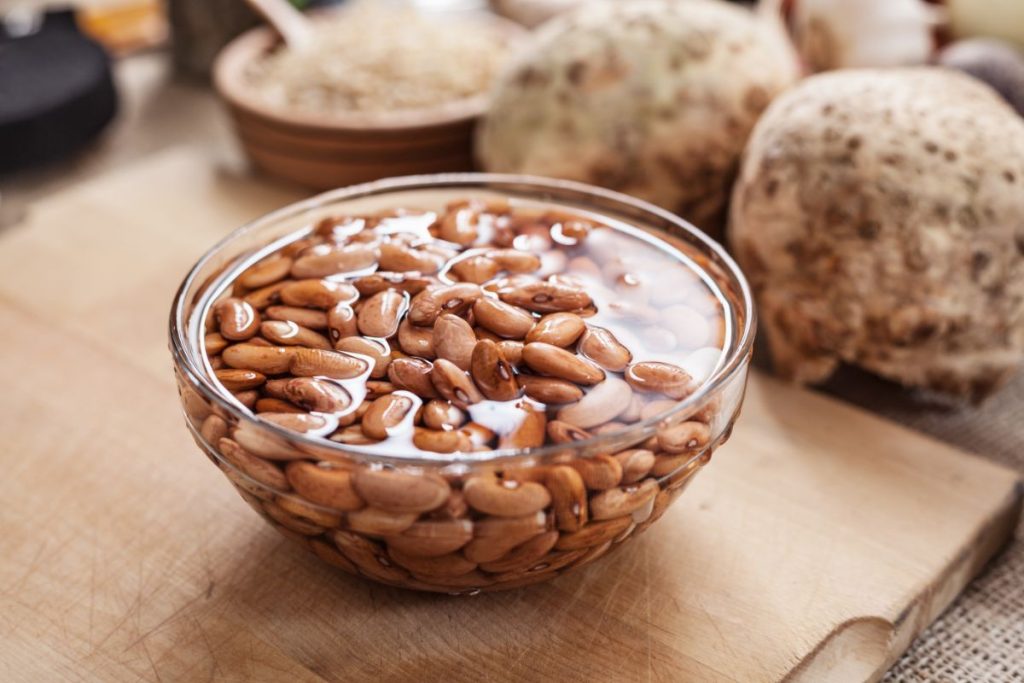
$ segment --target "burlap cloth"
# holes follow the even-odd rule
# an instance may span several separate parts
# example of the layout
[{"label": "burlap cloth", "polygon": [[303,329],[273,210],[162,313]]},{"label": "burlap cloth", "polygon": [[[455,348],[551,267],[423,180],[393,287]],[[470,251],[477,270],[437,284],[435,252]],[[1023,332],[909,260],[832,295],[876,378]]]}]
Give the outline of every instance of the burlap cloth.
[{"label": "burlap cloth", "polygon": [[[925,631],[886,676],[885,681],[941,682],[1024,681],[1024,528],[1023,524],[1017,531],[1016,540],[1000,554],[929,629]],[[954,408],[925,404],[890,384],[852,371],[845,371],[824,389],[828,393],[987,458],[1024,472],[1024,372],[1020,372],[1009,385],[980,406]]]}]

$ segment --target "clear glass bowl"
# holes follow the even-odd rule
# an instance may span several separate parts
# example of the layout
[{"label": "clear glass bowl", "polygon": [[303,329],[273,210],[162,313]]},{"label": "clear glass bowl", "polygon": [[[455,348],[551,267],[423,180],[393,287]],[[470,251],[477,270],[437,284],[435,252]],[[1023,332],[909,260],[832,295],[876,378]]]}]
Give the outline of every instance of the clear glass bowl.
[{"label": "clear glass bowl", "polygon": [[[170,320],[170,344],[187,425],[200,449],[230,480],[244,500],[279,531],[328,562],[352,574],[403,588],[461,594],[514,588],[546,580],[593,561],[655,523],[729,435],[743,399],[756,320],[750,290],[739,268],[720,246],[684,220],[644,202],[620,194],[577,183],[519,176],[459,174],[396,178],[340,189],[280,209],[236,230],[210,250],[187,275],[174,300]],[[619,431],[580,441],[528,449],[446,454],[374,454],[365,448],[310,438],[258,418],[215,381],[203,347],[205,311],[230,289],[231,281],[242,268],[311,229],[322,217],[410,206],[425,208],[469,197],[510,199],[601,216],[643,229],[685,252],[724,301],[725,341],[719,363],[697,391],[664,412]],[[493,484],[492,495],[500,496],[525,486],[546,488],[548,504],[515,516],[486,515],[467,505],[461,489],[475,479],[474,486]],[[702,436],[685,442],[685,448],[661,448],[675,434],[696,427]],[[640,458],[639,469],[614,456],[630,449],[648,449],[656,456]]]}]

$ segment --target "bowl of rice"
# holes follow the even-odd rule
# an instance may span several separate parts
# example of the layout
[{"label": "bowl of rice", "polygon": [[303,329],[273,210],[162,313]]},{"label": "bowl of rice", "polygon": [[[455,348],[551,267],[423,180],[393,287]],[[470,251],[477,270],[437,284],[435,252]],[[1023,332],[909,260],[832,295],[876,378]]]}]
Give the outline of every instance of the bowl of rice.
[{"label": "bowl of rice", "polygon": [[219,54],[214,66],[214,86],[227,104],[239,141],[253,165],[262,172],[320,190],[399,175],[473,170],[472,138],[477,119],[487,110],[490,88],[527,32],[521,27],[500,17],[484,14],[430,13],[364,0],[334,11],[311,14],[312,34],[308,44],[297,50],[287,47],[270,27],[259,27],[237,37]]}]

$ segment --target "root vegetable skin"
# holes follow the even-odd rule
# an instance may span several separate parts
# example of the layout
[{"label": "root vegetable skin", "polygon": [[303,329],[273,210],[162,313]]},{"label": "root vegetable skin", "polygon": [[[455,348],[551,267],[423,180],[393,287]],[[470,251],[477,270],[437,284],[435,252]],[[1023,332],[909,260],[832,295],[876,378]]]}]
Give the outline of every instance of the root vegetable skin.
[{"label": "root vegetable skin", "polygon": [[662,1],[628,3],[593,3],[544,24],[496,89],[494,101],[478,135],[478,154],[487,171],[530,173],[584,181],[625,192],[673,210],[711,233],[719,232],[740,153],[755,120],[773,97],[796,80],[798,68],[795,54],[777,23],[720,0]]},{"label": "root vegetable skin", "polygon": [[978,400],[1002,384],[1024,357],[1024,121],[986,85],[952,71],[935,68],[843,71],[811,77],[770,105],[753,132],[734,191],[729,236],[733,249],[755,288],[777,371],[800,382],[819,382],[827,379],[842,361],[905,384]]}]

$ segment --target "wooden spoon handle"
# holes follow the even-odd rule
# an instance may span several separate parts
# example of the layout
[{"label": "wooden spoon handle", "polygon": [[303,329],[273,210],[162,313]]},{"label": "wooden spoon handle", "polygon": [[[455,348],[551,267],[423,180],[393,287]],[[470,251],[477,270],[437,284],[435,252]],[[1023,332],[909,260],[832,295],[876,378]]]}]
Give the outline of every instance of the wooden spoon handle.
[{"label": "wooden spoon handle", "polygon": [[248,4],[266,20],[281,36],[289,48],[295,50],[300,50],[309,45],[312,33],[310,23],[304,15],[286,0],[247,0]]}]

